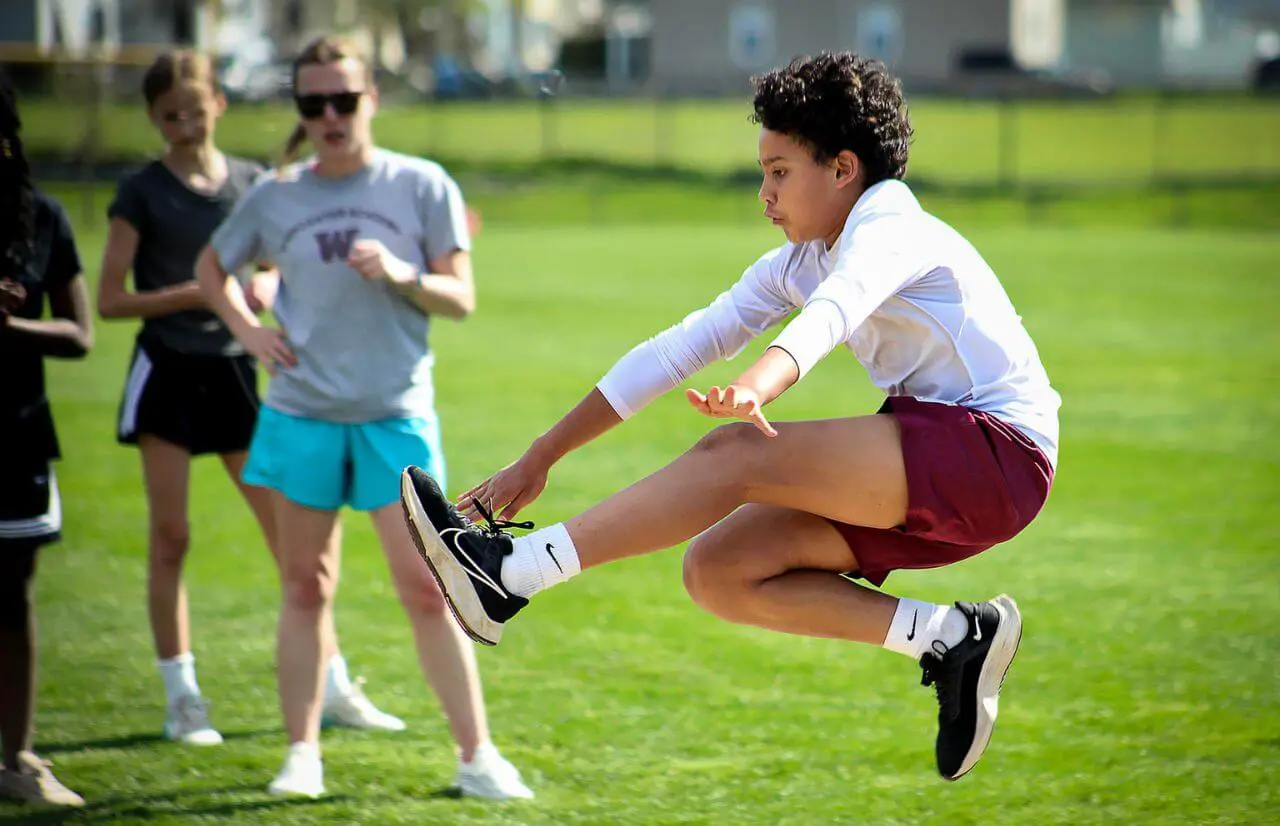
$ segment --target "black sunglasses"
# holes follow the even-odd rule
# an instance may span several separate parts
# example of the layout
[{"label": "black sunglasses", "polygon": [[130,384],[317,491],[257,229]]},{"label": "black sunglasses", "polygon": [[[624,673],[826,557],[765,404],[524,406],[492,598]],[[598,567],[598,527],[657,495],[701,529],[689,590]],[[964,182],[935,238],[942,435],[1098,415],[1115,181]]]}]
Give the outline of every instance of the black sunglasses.
[{"label": "black sunglasses", "polygon": [[358,107],[363,91],[350,91],[327,94],[315,94],[299,95],[295,97],[296,106],[300,115],[305,119],[316,119],[324,116],[327,105],[332,104],[335,113],[340,116],[352,115]]}]

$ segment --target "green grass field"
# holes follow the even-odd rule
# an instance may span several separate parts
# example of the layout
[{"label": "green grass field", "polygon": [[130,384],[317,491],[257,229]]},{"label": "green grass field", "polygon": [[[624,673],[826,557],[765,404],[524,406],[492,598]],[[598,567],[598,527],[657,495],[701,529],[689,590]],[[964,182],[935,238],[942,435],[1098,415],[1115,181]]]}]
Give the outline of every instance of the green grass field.
[{"label": "green grass field", "polygon": [[[60,467],[66,539],[43,554],[38,584],[43,656],[37,746],[91,806],[71,819],[90,822],[393,823],[759,823],[1260,824],[1280,813],[1274,769],[1280,759],[1280,570],[1278,401],[1280,244],[1275,234],[966,224],[961,210],[947,210],[1001,273],[1065,399],[1060,475],[1047,511],[1018,539],[953,568],[891,576],[892,591],[934,601],[1013,593],[1026,615],[1025,645],[1005,687],[1001,720],[986,759],[960,784],[944,784],[933,771],[934,700],[910,662],[880,650],[741,629],[700,613],[682,593],[678,550],[601,569],[541,597],[481,659],[496,739],[538,791],[536,802],[497,806],[441,796],[455,768],[446,729],[418,672],[406,625],[366,520],[350,515],[337,620],[346,654],[376,703],[410,721],[403,735],[326,734],[328,799],[285,803],[264,793],[285,749],[272,674],[277,582],[269,556],[216,461],[198,462],[192,503],[193,545],[188,578],[201,683],[228,743],[218,750],[179,749],[158,739],[164,708],[144,610],[145,520],[136,455],[113,444],[113,423],[133,330],[128,324],[99,324],[97,349],[87,362],[52,365],[51,390],[67,457]],[[440,323],[434,335],[445,442],[455,487],[511,461],[633,343],[710,299],[778,238],[769,228],[738,221],[532,225],[492,216],[476,252],[481,309],[465,324]],[[566,517],[668,461],[711,427],[674,395],[557,467],[547,494],[525,515],[544,525]],[[774,419],[846,415],[875,408],[877,397],[847,353],[836,353],[772,409]],[[729,376],[764,346],[762,342],[734,363],[710,369],[699,385]],[[103,243],[100,224],[80,237],[91,270]],[[18,809],[0,805],[0,822],[45,822]]]},{"label": "green grass field", "polygon": [[[1276,179],[1280,174],[1280,106],[1273,100],[1242,98],[1159,99],[1150,97],[1080,102],[1020,102],[1004,108],[992,102],[909,98],[916,135],[911,164],[913,178],[944,184],[1144,184],[1153,179]],[[548,108],[531,103],[433,105],[405,104],[385,106],[375,126],[381,142],[389,148],[443,159],[453,165],[527,165],[556,160],[604,163],[640,169],[656,165],[714,175],[754,168],[757,127],[749,124],[750,98],[735,100],[693,101],[594,101],[568,98]],[[120,160],[142,158],[160,146],[141,104],[107,103],[96,117],[72,96],[23,101],[28,144],[47,157],[74,153],[91,133],[99,157]],[[274,158],[295,121],[294,111],[281,105],[232,105],[220,129],[220,143],[226,151],[259,158]]]}]

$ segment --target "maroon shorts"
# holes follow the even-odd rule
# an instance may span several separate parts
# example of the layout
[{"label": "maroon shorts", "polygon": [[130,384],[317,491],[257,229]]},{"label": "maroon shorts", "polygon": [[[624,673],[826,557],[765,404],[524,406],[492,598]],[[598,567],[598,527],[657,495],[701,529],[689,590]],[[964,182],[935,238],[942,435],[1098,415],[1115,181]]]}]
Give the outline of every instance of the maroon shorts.
[{"label": "maroon shorts", "polygon": [[990,414],[962,407],[901,396],[888,398],[880,412],[893,414],[899,422],[908,488],[908,509],[905,524],[895,529],[870,528],[831,521],[849,545],[860,566],[855,575],[879,586],[892,570],[939,567],[960,561],[1009,539],[1025,528],[1040,511],[1048,496],[1054,472],[1046,456],[1025,434]]}]

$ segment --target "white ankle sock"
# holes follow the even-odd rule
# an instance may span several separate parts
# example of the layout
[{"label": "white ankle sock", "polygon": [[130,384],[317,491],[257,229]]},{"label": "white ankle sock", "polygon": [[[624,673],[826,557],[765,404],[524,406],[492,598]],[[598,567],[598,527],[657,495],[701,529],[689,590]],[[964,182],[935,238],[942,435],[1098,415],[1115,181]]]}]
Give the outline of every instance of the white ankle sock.
[{"label": "white ankle sock", "polygon": [[323,701],[329,701],[348,696],[353,692],[353,688],[346,663],[343,656],[340,652],[335,654],[329,659],[326,670],[326,677]]},{"label": "white ankle sock", "polygon": [[964,614],[953,606],[946,606],[906,599],[900,599],[888,633],[883,644],[883,648],[903,654],[917,661],[927,652],[931,650],[934,641],[940,641],[949,648],[954,646],[963,640],[968,630],[968,621]]},{"label": "white ankle sock", "polygon": [[503,561],[501,572],[502,585],[513,594],[527,598],[553,585],[563,582],[580,573],[581,567],[576,549],[563,523],[559,523],[513,540],[514,552]]},{"label": "white ankle sock", "polygon": [[158,660],[158,667],[164,683],[168,703],[172,706],[179,697],[187,695],[200,696],[200,692],[195,675],[194,656],[190,651],[169,659]]},{"label": "white ankle sock", "polygon": [[471,761],[463,761],[459,756],[459,762],[461,766],[467,769],[473,769],[486,762],[498,755],[496,747],[490,742],[486,742],[477,746],[473,753]]}]

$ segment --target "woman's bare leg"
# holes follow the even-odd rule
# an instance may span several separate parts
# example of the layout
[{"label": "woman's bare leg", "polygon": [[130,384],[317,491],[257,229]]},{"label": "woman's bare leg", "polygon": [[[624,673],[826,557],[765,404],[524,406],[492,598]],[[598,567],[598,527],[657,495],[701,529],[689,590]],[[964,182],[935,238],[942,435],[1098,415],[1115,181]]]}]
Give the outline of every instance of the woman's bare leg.
[{"label": "woman's bare leg", "polygon": [[277,676],[284,720],[290,743],[319,741],[324,659],[324,652],[332,649],[332,642],[326,638],[326,629],[332,628],[330,615],[339,580],[340,550],[340,532],[337,512],[314,510],[297,504],[276,493],[276,523],[282,560],[283,597],[278,629]]},{"label": "woman's bare leg", "polygon": [[438,697],[463,761],[469,762],[478,746],[490,740],[485,707],[473,646],[447,609],[442,593],[419,556],[405,524],[400,504],[396,502],[372,512],[371,518],[387,559],[398,596],[408,615],[413,631],[419,662],[423,672]]}]

